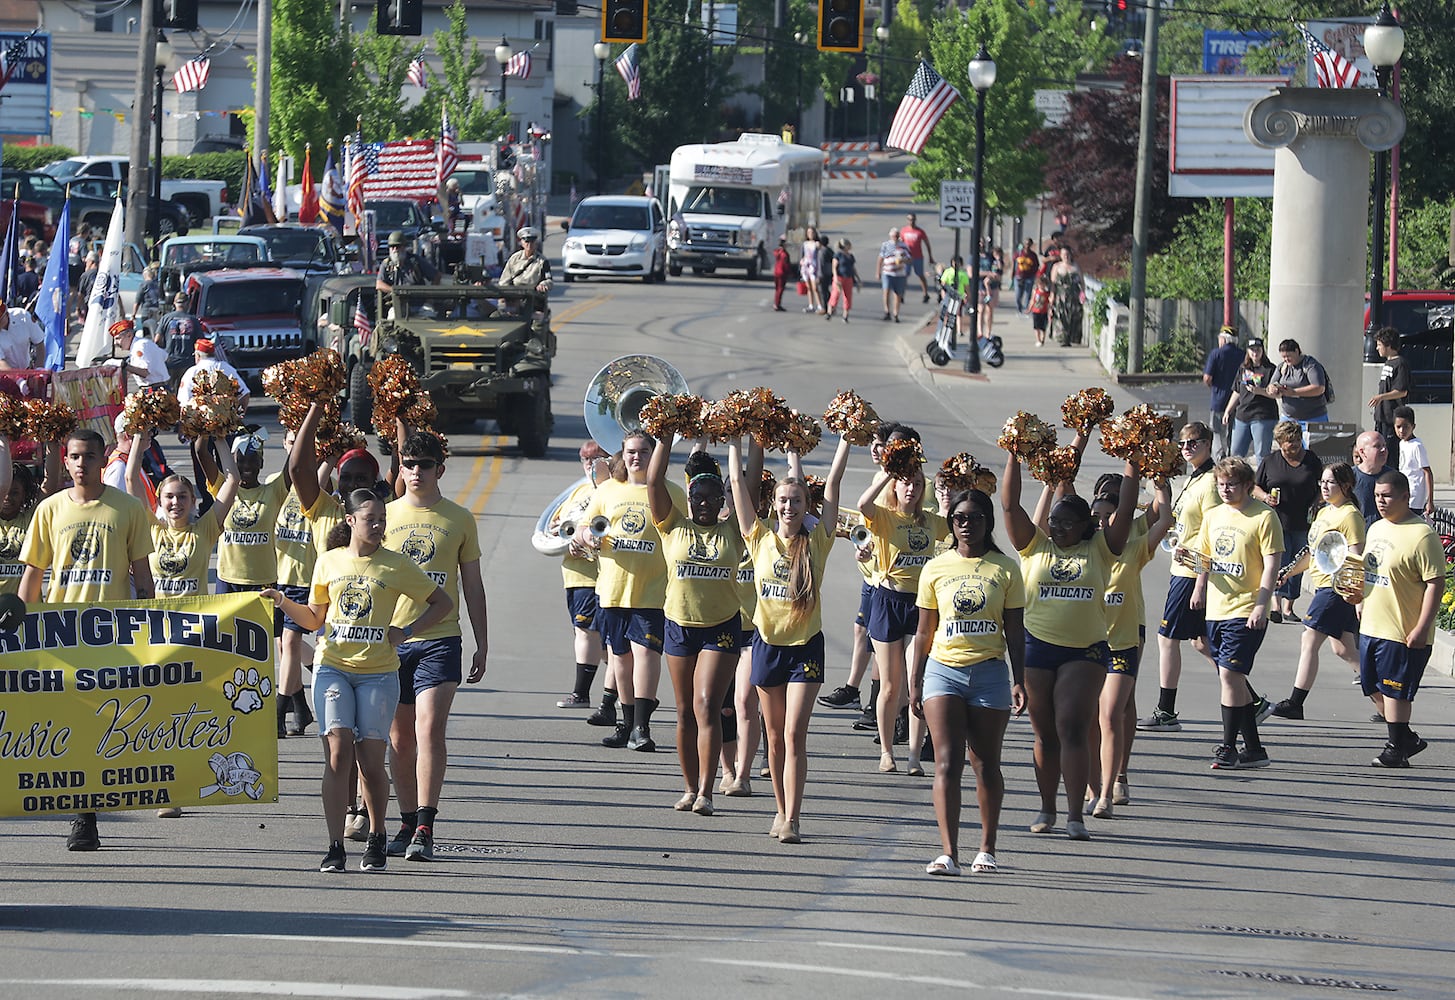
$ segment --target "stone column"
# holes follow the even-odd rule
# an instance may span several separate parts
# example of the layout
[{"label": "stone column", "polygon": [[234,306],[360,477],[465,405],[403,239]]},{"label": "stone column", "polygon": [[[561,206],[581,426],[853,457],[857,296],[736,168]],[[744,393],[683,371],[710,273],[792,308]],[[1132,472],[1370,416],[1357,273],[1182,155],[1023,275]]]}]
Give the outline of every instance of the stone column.
[{"label": "stone column", "polygon": [[1276,150],[1275,158],[1269,310],[1267,347],[1270,359],[1277,364],[1277,344],[1290,337],[1325,366],[1336,390],[1336,401],[1329,406],[1330,419],[1372,426],[1360,389],[1363,358],[1363,330],[1369,226],[1370,153],[1391,149],[1404,135],[1407,120],[1399,105],[1371,90],[1283,87],[1247,107],[1243,130],[1253,144]]}]

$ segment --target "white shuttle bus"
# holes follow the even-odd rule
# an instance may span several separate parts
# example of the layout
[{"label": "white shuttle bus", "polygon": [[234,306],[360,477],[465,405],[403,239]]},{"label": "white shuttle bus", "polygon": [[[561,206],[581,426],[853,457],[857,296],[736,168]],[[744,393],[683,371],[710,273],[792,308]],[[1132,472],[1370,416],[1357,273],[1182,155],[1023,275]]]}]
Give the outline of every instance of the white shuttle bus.
[{"label": "white shuttle bus", "polygon": [[776,135],[745,133],[733,142],[680,146],[671,156],[667,208],[670,221],[667,240],[669,272],[676,277],[687,267],[700,274],[723,268],[743,269],[750,280],[771,271],[771,255],[779,238],[819,224],[825,154],[819,149],[785,142]]}]

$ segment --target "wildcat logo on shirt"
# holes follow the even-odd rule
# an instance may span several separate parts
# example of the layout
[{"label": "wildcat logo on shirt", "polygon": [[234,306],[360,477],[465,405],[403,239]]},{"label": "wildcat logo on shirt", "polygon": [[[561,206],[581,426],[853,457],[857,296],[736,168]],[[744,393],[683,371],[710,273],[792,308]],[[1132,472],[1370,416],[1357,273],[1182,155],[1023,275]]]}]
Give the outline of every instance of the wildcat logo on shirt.
[{"label": "wildcat logo on shirt", "polygon": [[1063,584],[1080,578],[1084,569],[1084,560],[1079,558],[1062,556],[1055,559],[1051,566],[1050,573],[1052,580]]},{"label": "wildcat logo on shirt", "polygon": [[1230,576],[1241,577],[1245,571],[1245,565],[1240,561],[1234,561],[1227,558],[1236,552],[1242,532],[1235,529],[1224,529],[1219,531],[1213,542],[1213,558],[1210,568],[1211,572]]},{"label": "wildcat logo on shirt", "polygon": [[[372,594],[367,583],[357,580],[351,580],[345,584],[336,604],[337,610],[343,617],[356,622],[368,616],[372,610]],[[329,622],[328,638],[337,642],[355,642],[376,643],[385,642],[387,635],[387,628],[349,624],[341,622]]]},{"label": "wildcat logo on shirt", "polygon": [[968,617],[975,615],[985,607],[987,600],[983,585],[977,582],[963,581],[952,598],[954,610],[957,616]]},{"label": "wildcat logo on shirt", "polygon": [[310,524],[295,501],[290,501],[283,509],[276,527],[276,537],[279,542],[305,544],[311,544],[313,539]]},{"label": "wildcat logo on shirt", "polygon": [[761,598],[776,600],[789,600],[789,594],[787,584],[789,577],[789,562],[786,556],[779,556],[772,566],[773,580],[759,581],[759,594]]},{"label": "wildcat logo on shirt", "polygon": [[1044,600],[1090,601],[1094,598],[1093,588],[1086,586],[1066,586],[1070,582],[1080,578],[1084,569],[1084,560],[1080,558],[1060,556],[1054,559],[1049,572],[1054,583],[1041,583],[1038,587],[1038,598]]},{"label": "wildcat logo on shirt", "polygon": [[100,555],[102,547],[102,539],[99,527],[95,524],[87,523],[78,526],[73,533],[68,547],[71,559],[77,563],[89,563]]},{"label": "wildcat logo on shirt", "polygon": [[1388,541],[1382,540],[1376,540],[1364,554],[1365,582],[1366,586],[1379,586],[1386,587],[1390,586],[1390,579],[1387,573],[1382,571],[1388,562],[1390,545]]},{"label": "wildcat logo on shirt", "polygon": [[434,540],[429,533],[418,528],[411,528],[408,535],[400,546],[399,551],[408,557],[418,566],[423,566],[433,560],[436,554],[436,546]]},{"label": "wildcat logo on shirt", "polygon": [[233,528],[245,530],[255,527],[261,516],[264,505],[260,502],[255,503],[238,496],[235,500],[228,520]]},{"label": "wildcat logo on shirt", "polygon": [[0,530],[0,579],[20,578],[23,574],[24,565],[17,560],[23,544],[25,532],[22,525],[9,525]]},{"label": "wildcat logo on shirt", "polygon": [[253,503],[238,496],[228,518],[229,530],[223,532],[220,541],[224,544],[243,546],[259,546],[272,544],[271,532],[246,530],[257,527],[264,506],[261,502]]},{"label": "wildcat logo on shirt", "polygon": [[694,533],[693,537],[688,550],[688,557],[691,561],[702,563],[715,562],[719,559],[721,552],[721,541],[717,533],[704,534]]},{"label": "wildcat logo on shirt", "polygon": [[637,537],[623,537],[628,535],[640,536],[645,532],[647,525],[645,517],[642,512],[634,508],[626,508],[617,523],[617,532],[608,535],[613,551],[622,552],[652,553],[656,551],[656,540]]},{"label": "wildcat logo on shirt", "polygon": [[157,549],[157,565],[163,577],[175,577],[184,572],[193,554],[196,540],[190,537],[185,541],[179,542],[169,538],[164,539]]}]

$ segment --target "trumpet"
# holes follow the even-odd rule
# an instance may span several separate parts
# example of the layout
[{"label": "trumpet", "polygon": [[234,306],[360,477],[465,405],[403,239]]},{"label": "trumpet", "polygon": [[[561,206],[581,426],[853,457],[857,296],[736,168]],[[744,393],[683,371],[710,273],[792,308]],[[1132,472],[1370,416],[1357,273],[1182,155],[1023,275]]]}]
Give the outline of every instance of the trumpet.
[{"label": "trumpet", "polygon": [[1161,550],[1170,554],[1175,550],[1180,543],[1180,534],[1175,527],[1167,531],[1159,546]]},{"label": "trumpet", "polygon": [[1210,553],[1194,549],[1179,546],[1174,553],[1174,561],[1196,574],[1208,573],[1212,571],[1212,557]]},{"label": "trumpet", "polygon": [[[609,519],[604,515],[598,514],[585,524],[573,519],[564,519],[558,529],[559,537],[566,540],[568,545],[577,541],[578,535],[585,539],[598,541],[607,535],[609,527]],[[597,559],[597,546],[584,543],[584,558],[593,561]]]}]

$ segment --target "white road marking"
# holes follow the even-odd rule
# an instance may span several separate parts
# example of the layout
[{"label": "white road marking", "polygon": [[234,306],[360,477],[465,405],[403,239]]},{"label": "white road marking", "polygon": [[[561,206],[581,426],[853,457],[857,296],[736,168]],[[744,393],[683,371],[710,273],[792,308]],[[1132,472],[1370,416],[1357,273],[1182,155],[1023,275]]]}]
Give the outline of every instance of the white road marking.
[{"label": "white road marking", "polygon": [[965,990],[986,990],[1008,993],[1060,998],[1067,1000],[1139,1000],[1124,994],[1103,994],[1067,991],[1045,988],[1006,986],[994,986],[966,980],[916,975],[874,970],[858,970],[796,963],[776,962],[748,959],[703,958],[696,960],[712,964],[840,976],[853,978],[902,982],[948,987]]},{"label": "white road marking", "polygon": [[371,946],[411,947],[535,954],[581,956],[600,956],[618,958],[645,959],[653,955],[559,946],[519,945],[469,941],[425,940],[402,940],[397,938],[347,937],[319,935],[269,934],[221,934],[212,936],[235,939],[258,940],[279,943],[303,942],[316,943],[353,944]]},{"label": "white road marking", "polygon": [[372,984],[344,984],[276,981],[116,978],[112,979],[13,979],[0,981],[7,985],[52,986],[77,986],[103,989],[198,994],[241,994],[274,996],[279,995],[328,998],[365,996],[382,1000],[432,1000],[436,998],[469,997],[475,995],[468,991],[442,988],[395,987]]}]

